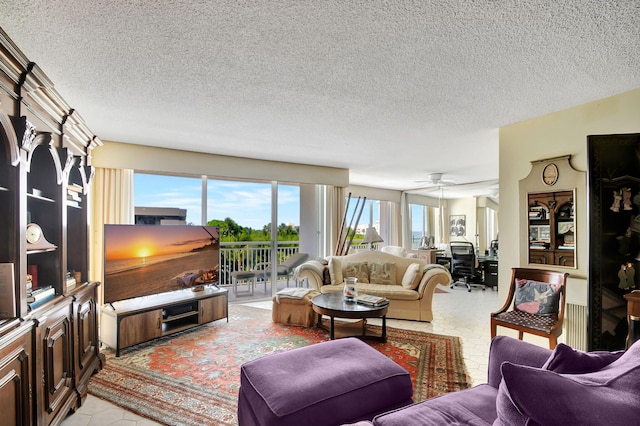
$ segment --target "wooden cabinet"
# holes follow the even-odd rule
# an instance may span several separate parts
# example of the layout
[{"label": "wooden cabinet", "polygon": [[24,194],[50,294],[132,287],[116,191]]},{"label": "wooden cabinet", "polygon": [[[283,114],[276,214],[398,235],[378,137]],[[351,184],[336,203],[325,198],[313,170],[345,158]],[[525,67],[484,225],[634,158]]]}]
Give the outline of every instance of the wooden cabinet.
[{"label": "wooden cabinet", "polygon": [[0,340],[0,403],[2,407],[2,424],[11,425],[27,425],[34,424],[32,416],[32,400],[31,396],[32,388],[32,344],[31,340],[33,325],[30,321],[25,323],[18,320],[0,321],[0,332],[2,336]]},{"label": "wooden cabinet", "polygon": [[160,294],[152,298],[142,298],[123,300],[101,307],[101,320],[102,342],[116,350],[116,358],[120,355],[120,350],[130,346],[198,326],[202,324],[228,317],[228,290],[213,287],[206,287],[201,291],[195,292],[189,289]]},{"label": "wooden cabinet", "polygon": [[529,263],[571,267],[575,267],[575,251],[574,234],[575,230],[574,207],[574,191],[560,191],[558,192],[528,194],[529,252]]},{"label": "wooden cabinet", "polygon": [[[0,321],[0,401],[3,407],[2,425],[48,425],[61,423],[68,413],[81,405],[86,395],[88,380],[102,366],[104,359],[99,351],[97,321],[97,290],[99,283],[89,281],[89,198],[93,169],[90,164],[91,150],[102,143],[86,126],[76,111],[66,103],[40,68],[26,58],[0,28],[0,219],[0,262],[13,271],[13,277],[0,280],[0,301],[2,305]],[[52,287],[52,295],[36,306],[28,298],[33,287]]]},{"label": "wooden cabinet", "polygon": [[119,341],[119,346],[123,348],[157,338],[162,336],[162,308],[129,316],[122,318],[119,325],[119,330],[125,330],[127,331],[118,333]]},{"label": "wooden cabinet", "polygon": [[92,282],[79,288],[70,295],[73,297],[73,309],[72,314],[74,331],[73,335],[75,339],[73,347],[74,371],[75,387],[78,400],[78,405],[82,405],[87,393],[88,383],[92,375],[101,368],[103,360],[99,351],[99,340],[97,318],[98,313],[97,300],[98,283]]},{"label": "wooden cabinet", "polygon": [[40,316],[35,319],[37,325],[35,331],[37,352],[35,357],[36,371],[36,379],[41,377],[42,385],[37,387],[37,411],[40,416],[38,424],[48,424],[61,422],[68,412],[76,406],[76,402],[73,396],[72,330],[71,317],[71,298],[62,298],[64,299],[52,305],[48,305],[49,309],[40,310]]},{"label": "wooden cabinet", "polygon": [[216,298],[211,298],[199,300],[199,324],[202,324],[228,317],[228,305],[226,297],[214,297]]}]

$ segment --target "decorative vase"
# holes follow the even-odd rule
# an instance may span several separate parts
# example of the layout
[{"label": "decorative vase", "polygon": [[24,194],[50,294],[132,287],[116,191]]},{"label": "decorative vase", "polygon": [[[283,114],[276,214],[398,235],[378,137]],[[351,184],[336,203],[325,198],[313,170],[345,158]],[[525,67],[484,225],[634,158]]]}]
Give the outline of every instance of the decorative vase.
[{"label": "decorative vase", "polygon": [[357,295],[357,278],[353,277],[346,277],[344,280],[343,297],[346,302],[355,302]]}]

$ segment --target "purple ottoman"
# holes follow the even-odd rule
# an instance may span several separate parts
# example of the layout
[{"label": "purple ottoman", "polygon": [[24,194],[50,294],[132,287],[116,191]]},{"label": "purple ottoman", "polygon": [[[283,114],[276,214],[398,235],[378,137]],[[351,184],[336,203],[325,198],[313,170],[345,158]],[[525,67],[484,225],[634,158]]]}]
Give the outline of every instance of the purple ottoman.
[{"label": "purple ottoman", "polygon": [[413,390],[411,380],[407,371],[376,350],[356,338],[345,338],[269,355],[242,365],[238,405],[238,420],[240,426],[265,425],[290,426],[309,425],[338,425],[372,418],[377,414],[412,403]]}]

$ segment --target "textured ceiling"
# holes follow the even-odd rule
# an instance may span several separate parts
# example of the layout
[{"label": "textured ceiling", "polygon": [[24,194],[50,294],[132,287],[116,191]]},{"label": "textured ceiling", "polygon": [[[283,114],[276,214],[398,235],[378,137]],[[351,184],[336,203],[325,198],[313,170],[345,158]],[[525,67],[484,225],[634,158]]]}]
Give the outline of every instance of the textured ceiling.
[{"label": "textured ceiling", "polygon": [[602,1],[544,1],[448,0],[444,1],[298,0],[248,1],[64,0],[0,1],[0,25],[27,56],[50,77],[63,97],[84,117],[90,129],[102,139],[237,156],[349,168],[351,184],[403,190],[422,186],[430,173],[440,172],[456,183],[498,179],[498,127],[640,87],[640,0]]}]

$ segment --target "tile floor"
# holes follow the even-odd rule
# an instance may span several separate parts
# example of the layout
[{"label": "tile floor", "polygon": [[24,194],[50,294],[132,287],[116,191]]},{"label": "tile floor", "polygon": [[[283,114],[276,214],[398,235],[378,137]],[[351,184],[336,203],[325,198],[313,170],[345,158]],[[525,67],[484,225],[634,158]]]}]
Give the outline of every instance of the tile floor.
[{"label": "tile floor", "polygon": [[[388,319],[388,326],[455,336],[460,336],[463,343],[463,352],[466,365],[474,384],[486,382],[490,338],[489,313],[499,308],[500,303],[497,291],[474,289],[469,293],[462,286],[451,289],[446,288],[447,293],[434,293],[434,320],[429,323]],[[148,426],[159,424],[141,417],[93,396],[89,395],[81,408],[62,422],[62,426]],[[271,309],[271,301],[245,303],[260,308]],[[379,320],[371,320],[371,323],[379,325]]]}]

